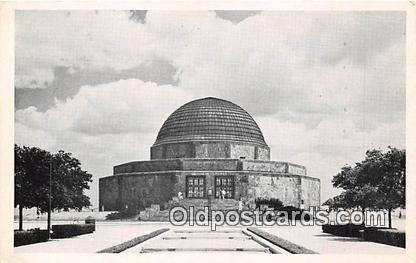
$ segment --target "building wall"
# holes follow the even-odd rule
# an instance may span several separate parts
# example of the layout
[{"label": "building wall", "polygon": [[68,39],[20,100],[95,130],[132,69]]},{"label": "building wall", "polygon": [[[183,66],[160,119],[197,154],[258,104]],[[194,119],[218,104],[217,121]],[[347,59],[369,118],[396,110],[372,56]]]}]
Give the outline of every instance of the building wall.
[{"label": "building wall", "polygon": [[139,172],[148,172],[163,171],[182,170],[182,159],[170,159],[168,160],[159,160],[143,161],[131,162],[114,166],[113,171],[114,174],[128,173]]},{"label": "building wall", "polygon": [[151,147],[151,159],[163,159],[186,158],[224,158],[239,159],[241,158],[246,159],[269,160],[270,156],[270,151],[268,147],[245,143],[239,143],[223,141],[211,142],[195,141],[197,142],[168,143]]},{"label": "building wall", "polygon": [[246,145],[236,144],[232,143],[231,145],[230,143],[230,157],[236,159],[255,159],[255,146],[253,145]]},{"label": "building wall", "polygon": [[118,209],[118,205],[117,203],[119,190],[118,183],[118,177],[116,176],[109,176],[111,177],[100,178],[99,181],[99,210],[102,211],[117,211]]},{"label": "building wall", "polygon": [[151,160],[158,159],[164,159],[164,157],[163,157],[165,149],[164,149],[163,145],[161,146],[154,146],[150,148],[150,158]]},{"label": "building wall", "polygon": [[300,206],[300,178],[297,176],[290,176],[268,175],[263,174],[261,175],[253,174],[248,177],[249,182],[248,197],[251,202],[254,202],[256,198],[276,198],[283,202],[284,206],[289,206],[287,205],[298,207]]},{"label": "building wall", "polygon": [[208,158],[200,159],[196,158],[182,159],[176,158],[178,159],[156,159],[148,161],[139,161],[131,162],[114,166],[113,173],[115,174],[141,172],[169,171],[192,170],[197,170],[219,171],[223,170],[265,172],[269,172],[289,174],[304,176],[306,176],[306,168],[303,166],[293,164],[285,162],[267,161],[261,160],[237,159],[218,159]]},{"label": "building wall", "polygon": [[[189,162],[195,170],[168,172],[153,172],[121,174],[114,176],[100,179],[100,209],[104,206],[105,211],[121,209],[127,209],[137,211],[153,204],[158,204],[163,208],[166,203],[180,191],[186,196],[186,177],[192,175],[205,176],[206,187],[206,191],[210,188],[215,191],[215,176],[234,176],[235,186],[235,199],[243,198],[246,201],[254,208],[256,198],[276,198],[282,201],[284,205],[288,205],[299,207],[303,199],[306,210],[309,206],[320,206],[320,180],[313,178],[290,174],[284,174],[269,172],[242,171],[232,170],[235,166],[236,160],[230,160],[228,168],[231,170],[224,170],[218,171],[197,169],[195,162]],[[215,160],[208,160],[211,162],[203,161],[199,163],[200,167],[211,168],[216,167]],[[183,166],[188,166],[185,162]]]},{"label": "building wall", "polygon": [[153,174],[137,175],[123,175],[121,180],[122,194],[121,199],[123,208],[137,211],[149,206],[152,204],[158,204],[162,206],[176,194],[172,187],[176,182],[176,177],[174,173],[160,173],[162,174],[152,173]]},{"label": "building wall", "polygon": [[289,163],[287,163],[288,166],[287,173],[293,174],[306,176],[306,173],[307,175],[306,167],[300,165]]},{"label": "building wall", "polygon": [[235,171],[239,169],[239,165],[240,161],[235,159],[220,159],[222,160],[214,159],[186,159],[182,160],[182,170],[197,171]]},{"label": "building wall", "polygon": [[254,159],[263,160],[270,160],[270,149],[267,147],[256,147],[255,152],[256,150],[256,158]]},{"label": "building wall", "polygon": [[287,173],[288,168],[288,164],[284,162],[274,162],[266,161],[268,162],[258,161],[257,161],[246,160],[242,161],[242,170],[253,171],[276,172],[274,173]]},{"label": "building wall", "polygon": [[195,156],[195,148],[193,144],[194,143],[176,143],[174,144],[168,144],[163,146],[164,148],[163,159],[180,158],[194,158]]},{"label": "building wall", "polygon": [[229,150],[229,145],[230,144],[221,142],[217,143],[207,143],[197,142],[194,144],[195,150],[195,158],[230,158],[229,154],[230,148]]},{"label": "building wall", "polygon": [[162,206],[170,199],[177,194],[176,189],[172,188],[176,183],[177,178],[174,173],[163,173],[159,174],[155,173],[147,173],[143,174],[137,174],[119,175],[108,178],[100,178],[99,203],[101,210],[104,206],[104,211],[124,210],[137,211],[141,210],[153,204],[158,204]]},{"label": "building wall", "polygon": [[307,210],[310,206],[314,206],[319,207],[321,203],[320,196],[320,180],[313,178],[301,177],[301,200],[304,200],[304,205]]}]

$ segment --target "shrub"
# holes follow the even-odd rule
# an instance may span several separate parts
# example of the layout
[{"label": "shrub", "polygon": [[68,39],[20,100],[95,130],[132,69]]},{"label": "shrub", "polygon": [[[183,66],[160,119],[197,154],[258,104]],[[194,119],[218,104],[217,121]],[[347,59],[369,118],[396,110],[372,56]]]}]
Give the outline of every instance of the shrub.
[{"label": "shrub", "polygon": [[283,207],[283,204],[279,199],[275,198],[256,198],[255,201],[256,207],[260,207],[260,205],[266,205],[270,208],[273,208],[274,210],[278,210]]},{"label": "shrub", "polygon": [[106,220],[112,220],[127,219],[132,217],[136,215],[136,213],[129,211],[125,210],[127,211],[115,212],[111,213],[106,216]]},{"label": "shrub", "polygon": [[94,226],[96,221],[93,217],[89,216],[88,216],[85,220],[85,224],[94,224]]},{"label": "shrub", "polygon": [[48,239],[48,234],[47,230],[33,229],[34,230],[20,231],[14,231],[14,245],[15,247],[25,245],[42,242],[46,242]]},{"label": "shrub", "polygon": [[385,244],[405,248],[405,232],[396,230],[397,229],[390,229],[370,228],[366,228],[364,231],[363,236],[364,240],[369,241]]},{"label": "shrub", "polygon": [[323,232],[331,234],[338,236],[351,237],[360,237],[367,241],[375,242],[405,248],[405,232],[394,229],[382,228],[370,227],[366,227],[363,225],[348,224],[346,225],[323,225],[322,228]]},{"label": "shrub", "polygon": [[62,225],[52,225],[52,230],[53,232],[52,237],[55,238],[68,238],[74,236],[91,233],[95,231],[95,224],[64,224]]},{"label": "shrub", "polygon": [[322,225],[322,229],[324,233],[327,233],[332,234],[337,236],[350,237],[361,237],[360,230],[364,229],[364,225],[359,225],[348,223],[350,224],[342,225],[329,225],[331,224]]},{"label": "shrub", "polygon": [[[292,220],[293,211],[294,212],[296,212],[294,220],[301,220],[301,215],[303,211],[303,210],[300,209],[292,206],[285,206],[278,210],[281,212],[287,212],[288,214],[288,219]],[[310,213],[308,213],[304,215],[304,219],[307,221],[308,221],[312,218],[311,217]],[[281,213],[280,216],[283,216],[283,213]]]}]

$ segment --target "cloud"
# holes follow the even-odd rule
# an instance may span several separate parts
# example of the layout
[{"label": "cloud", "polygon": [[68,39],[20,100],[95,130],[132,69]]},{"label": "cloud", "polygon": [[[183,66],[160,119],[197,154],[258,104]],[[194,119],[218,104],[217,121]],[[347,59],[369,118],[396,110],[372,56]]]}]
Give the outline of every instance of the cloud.
[{"label": "cloud", "polygon": [[347,164],[353,165],[357,162],[363,160],[366,151],[370,149],[380,149],[385,150],[388,146],[392,146],[405,149],[405,135],[404,118],[390,123],[385,123],[370,131],[364,131],[359,129],[351,118],[347,116],[343,118],[330,118],[323,121],[314,129],[308,129],[303,123],[294,123],[287,121],[280,121],[273,116],[257,118],[257,122],[263,133],[267,143],[271,148],[271,159],[276,160],[283,160],[298,163],[306,166],[310,176],[321,178],[322,183],[322,202],[340,191],[333,188],[331,183],[332,177],[340,171],[340,168]]},{"label": "cloud", "polygon": [[242,21],[250,17],[260,13],[260,11],[240,10],[216,10],[215,12],[217,16],[225,20],[231,21],[233,24],[237,24]]},{"label": "cloud", "polygon": [[195,98],[213,96],[231,100],[246,109],[258,122],[272,151],[272,159],[296,162],[307,166],[309,174],[322,179],[322,201],[337,191],[331,188],[330,179],[343,165],[361,160],[368,148],[405,147],[405,14],[401,12],[291,12],[263,11],[254,15],[246,13],[203,11],[182,12],[174,11],[149,11],[132,18],[130,12],[110,11],[41,11],[18,11],[16,15],[16,81],[17,85],[16,142],[53,149],[64,149],[73,152],[94,174],[94,178],[109,174],[113,165],[131,160],[148,159],[148,151],[156,136],[157,131],[170,113],[184,103]]},{"label": "cloud", "polygon": [[169,85],[163,85],[159,86],[151,82],[145,82],[135,79],[131,79],[93,86],[83,86],[73,98],[65,101],[57,101],[55,106],[44,112],[39,111],[34,107],[15,111],[15,142],[20,145],[35,146],[54,152],[62,149],[75,155],[81,162],[83,168],[93,174],[93,182],[88,193],[92,199],[93,205],[98,205],[98,181],[100,177],[111,175],[112,167],[117,164],[135,160],[146,160],[150,158],[149,150],[156,138],[157,132],[166,118],[177,108],[193,98],[188,92]]},{"label": "cloud", "polygon": [[[50,79],[41,78],[48,72],[50,77],[55,67],[60,66],[83,69],[102,68],[110,67],[116,70],[128,69],[138,65],[149,58],[145,48],[147,42],[153,41],[140,24],[130,19],[128,12],[112,11],[17,11],[16,16],[16,82],[18,88],[28,87],[41,88],[50,83]],[[37,83],[37,85],[30,85],[30,83]]]},{"label": "cloud", "polygon": [[[402,33],[404,17],[399,14],[387,15],[393,22],[380,22],[384,14],[367,14],[345,13],[337,16],[327,13],[306,13],[302,15],[291,13],[264,12],[242,22],[237,26],[216,22],[215,26],[204,28],[205,22],[200,23],[202,32],[181,35],[180,43],[173,53],[166,55],[180,71],[180,86],[203,96],[208,93],[233,100],[241,104],[251,113],[257,115],[266,115],[288,110],[299,115],[314,113],[318,116],[329,114],[342,114],[346,110],[357,116],[357,122],[371,122],[373,116],[382,121],[389,121],[403,113],[405,103],[404,66],[405,39]],[[388,104],[388,114],[378,114]],[[391,26],[395,29],[384,32],[383,28]],[[368,118],[364,121],[358,117],[367,114]],[[304,118],[300,121],[309,121]],[[320,117],[315,123],[321,121]]]},{"label": "cloud", "polygon": [[274,157],[278,159],[287,158],[301,152],[317,152],[323,155],[341,156],[348,162],[361,158],[367,149],[378,148],[385,148],[390,145],[405,148],[405,125],[404,116],[394,122],[381,124],[376,129],[368,131],[359,129],[351,117],[346,116],[343,118],[332,117],[320,122],[316,128],[308,129],[303,123],[294,123],[287,121],[280,121],[273,116],[256,118],[257,122],[263,133],[267,143],[271,146]]},{"label": "cloud", "polygon": [[15,125],[15,142],[20,145],[35,146],[53,152],[60,150],[73,153],[73,156],[79,159],[82,165],[82,169],[92,173],[93,182],[90,184],[91,188],[87,193],[91,198],[93,206],[98,206],[98,182],[100,177],[108,176],[112,174],[113,165],[135,160],[144,160],[149,159],[149,149],[156,138],[155,133],[141,133],[137,132],[133,133],[109,134],[87,134],[66,130],[48,130],[41,127],[35,128],[23,123],[17,122]]},{"label": "cloud", "polygon": [[[148,77],[149,73],[131,74],[127,78],[138,78],[162,84],[176,84],[199,97],[216,96],[232,100],[242,105],[252,114],[261,116],[289,111],[296,116],[296,121],[306,123],[308,127],[314,127],[329,114],[342,114],[346,111],[357,116],[356,121],[361,129],[373,129],[379,121],[388,122],[403,114],[405,103],[405,14],[400,12],[292,12],[264,11],[234,24],[219,17],[217,13],[231,15],[248,15],[252,11],[201,11],[187,12],[157,11],[139,12],[141,18],[145,17],[145,23],[138,23],[129,18],[132,12],[108,11],[73,11],[69,12],[57,11],[44,12],[30,11],[19,11],[17,15],[16,60],[16,79],[19,87],[33,88],[46,83],[52,88],[73,90],[73,93],[57,92],[64,95],[58,99],[73,96],[79,87],[86,84],[97,85],[96,78],[92,73],[82,84],[67,78],[66,83],[75,82],[70,88],[56,78],[51,84],[51,72],[59,66],[81,72],[96,72],[115,77],[110,79],[103,77],[104,81],[110,82],[135,68],[157,61],[165,61],[175,69],[164,83],[157,82],[165,72]],[[39,92],[38,94],[46,95],[50,106],[56,92]],[[148,68],[152,72],[158,72],[157,65]],[[46,103],[44,99],[38,99],[39,103]],[[50,20],[56,21],[52,28]],[[26,101],[19,95],[19,101]]]},{"label": "cloud", "polygon": [[87,70],[85,69],[62,67],[54,67],[54,78],[47,86],[41,89],[25,88],[17,88],[15,94],[15,106],[16,110],[23,109],[32,106],[43,112],[55,105],[55,99],[64,100],[72,97],[77,94],[81,87],[87,85],[94,86],[100,84],[108,83],[117,81],[121,79],[139,79],[145,82],[153,82],[159,85],[170,84],[177,85],[177,80],[175,77],[177,69],[168,62],[161,60],[147,61],[134,68],[117,71],[108,67],[104,68]]},{"label": "cloud", "polygon": [[46,88],[48,84],[53,82],[54,78],[54,73],[52,68],[23,68],[19,67],[19,70],[18,75],[15,80],[15,86],[18,87],[23,87],[27,89],[31,89]]},{"label": "cloud", "polygon": [[146,18],[147,10],[130,10],[130,16],[129,18],[134,21],[139,23],[144,24],[146,22]]},{"label": "cloud", "polygon": [[164,120],[171,112],[184,103],[192,99],[192,96],[187,92],[179,88],[175,88],[169,85],[158,86],[154,83],[134,79],[130,79],[94,86],[83,86],[74,97],[65,101],[56,100],[56,105],[45,112],[38,111],[35,107],[31,107],[16,111],[15,117],[17,122],[24,123],[28,126],[38,129],[61,131],[73,131],[88,134],[111,134],[135,132],[155,132]]}]

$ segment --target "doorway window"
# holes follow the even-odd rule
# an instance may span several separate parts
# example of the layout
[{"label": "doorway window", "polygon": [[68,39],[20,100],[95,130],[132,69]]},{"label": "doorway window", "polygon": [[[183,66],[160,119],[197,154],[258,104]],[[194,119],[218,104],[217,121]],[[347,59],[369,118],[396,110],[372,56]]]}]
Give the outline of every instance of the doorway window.
[{"label": "doorway window", "polygon": [[234,198],[234,176],[216,176],[215,179],[215,196],[216,198],[220,198],[221,194],[221,190],[225,190],[225,194],[224,198],[230,199]]},{"label": "doorway window", "polygon": [[205,196],[205,177],[203,176],[187,176],[186,179],[186,188],[187,197],[190,198],[204,198]]}]

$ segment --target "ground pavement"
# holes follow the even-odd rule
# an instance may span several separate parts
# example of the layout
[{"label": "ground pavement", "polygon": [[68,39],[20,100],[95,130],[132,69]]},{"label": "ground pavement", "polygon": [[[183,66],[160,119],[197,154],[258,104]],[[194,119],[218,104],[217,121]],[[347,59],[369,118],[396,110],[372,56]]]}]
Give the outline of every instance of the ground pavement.
[{"label": "ground pavement", "polygon": [[14,248],[16,253],[56,253],[94,253],[98,251],[121,243],[131,239],[148,233],[164,227],[169,227],[170,223],[148,223],[140,222],[142,223],[133,222],[96,222],[96,231],[92,233],[64,239],[52,239],[51,241],[27,245]]},{"label": "ground pavement", "polygon": [[251,233],[246,231],[244,227],[222,227],[213,232],[207,227],[174,227],[174,228],[148,241],[126,250],[122,253],[139,253],[172,252],[226,252],[258,254],[270,253],[279,254],[287,254],[286,251]]},{"label": "ground pavement", "polygon": [[296,225],[298,226],[259,227],[259,229],[266,231],[279,237],[285,239],[321,254],[347,254],[351,253],[356,254],[404,254],[406,249],[373,242],[365,241],[361,239],[353,237],[342,237],[336,236],[322,232],[322,228],[319,226],[308,226]]},{"label": "ground pavement", "polygon": [[[246,227],[241,226],[229,227],[220,227],[213,233],[206,227],[188,226],[176,227],[168,223],[122,222],[97,222],[96,231],[93,233],[65,239],[55,239],[51,241],[23,246],[14,248],[16,253],[48,252],[79,253],[94,253],[98,251],[124,242],[134,238],[162,228],[169,228],[170,230],[124,251],[123,253],[139,253],[143,254],[156,253],[182,253],[195,251],[214,252],[222,251],[231,254],[251,254],[288,253],[283,250],[246,231]],[[377,254],[400,254],[405,253],[405,249],[361,240],[357,238],[345,238],[323,233],[319,226],[303,226],[299,225],[291,227],[276,226],[259,228],[298,245],[322,254],[332,253]]]}]

